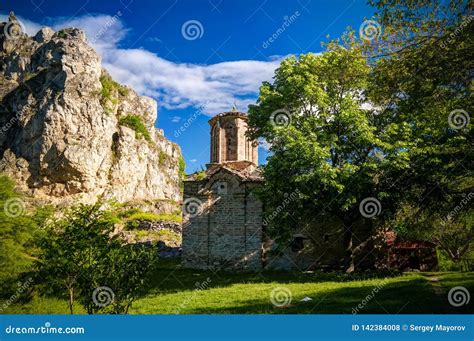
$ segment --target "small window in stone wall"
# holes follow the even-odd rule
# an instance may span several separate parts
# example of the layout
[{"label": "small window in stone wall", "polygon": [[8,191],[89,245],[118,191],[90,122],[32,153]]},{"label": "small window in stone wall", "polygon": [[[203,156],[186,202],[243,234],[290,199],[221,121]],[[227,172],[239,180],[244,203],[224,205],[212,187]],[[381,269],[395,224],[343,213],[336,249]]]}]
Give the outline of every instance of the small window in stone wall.
[{"label": "small window in stone wall", "polygon": [[216,184],[217,190],[217,194],[222,195],[226,195],[228,191],[228,187],[226,182],[224,181],[220,181]]}]

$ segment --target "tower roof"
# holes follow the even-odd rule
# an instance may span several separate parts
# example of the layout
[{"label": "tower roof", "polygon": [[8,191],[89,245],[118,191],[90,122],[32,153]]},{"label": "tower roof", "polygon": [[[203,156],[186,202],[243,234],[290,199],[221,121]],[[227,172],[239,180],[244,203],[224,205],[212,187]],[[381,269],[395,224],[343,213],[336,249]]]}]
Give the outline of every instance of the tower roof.
[{"label": "tower roof", "polygon": [[247,120],[248,118],[246,113],[232,110],[233,111],[224,112],[220,113],[213,117],[208,121],[210,125],[213,125],[219,118],[226,117],[239,117],[244,119]]}]

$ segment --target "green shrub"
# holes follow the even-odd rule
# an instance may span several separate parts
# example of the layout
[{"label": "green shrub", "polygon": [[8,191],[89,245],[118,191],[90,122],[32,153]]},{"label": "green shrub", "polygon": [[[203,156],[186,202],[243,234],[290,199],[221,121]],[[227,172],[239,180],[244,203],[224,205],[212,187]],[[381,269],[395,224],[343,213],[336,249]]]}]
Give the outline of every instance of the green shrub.
[{"label": "green shrub", "polygon": [[438,267],[439,271],[472,271],[472,267],[470,265],[474,259],[474,251],[468,251],[464,259],[456,263],[446,254],[446,252],[438,248],[437,250]]},{"label": "green shrub", "polygon": [[128,95],[129,89],[125,86],[121,85],[113,80],[110,75],[106,74],[102,74],[100,77],[100,81],[102,85],[101,98],[100,102],[102,106],[109,114],[112,110],[107,106],[107,102],[111,102],[115,106],[118,102],[118,95],[123,96]]},{"label": "green shrub", "polygon": [[143,137],[146,141],[150,142],[151,141],[151,137],[141,117],[137,115],[133,115],[129,114],[129,115],[123,117],[119,119],[119,124],[122,125],[126,126],[134,130],[136,135],[136,138],[141,138]]},{"label": "green shrub", "polygon": [[164,151],[160,150],[159,155],[159,162],[160,166],[163,166],[168,158],[168,156]]},{"label": "green shrub", "polygon": [[183,179],[184,181],[185,175],[186,177],[185,170],[186,166],[184,158],[180,154],[178,162],[179,172],[179,185],[182,189],[184,185]]},{"label": "green shrub", "polygon": [[200,181],[201,180],[203,180],[206,176],[206,172],[204,171],[198,171],[200,172],[196,172],[196,179]]},{"label": "green shrub", "polygon": [[116,83],[118,87],[117,89],[119,94],[122,96],[127,96],[129,92],[129,89],[125,86],[121,85],[117,83]]},{"label": "green shrub", "polygon": [[17,282],[23,282],[22,278],[23,274],[31,271],[33,255],[36,250],[33,243],[37,235],[41,233],[41,226],[51,215],[53,210],[50,206],[38,207],[33,210],[27,209],[26,200],[15,191],[15,183],[7,176],[0,174],[0,296],[11,295],[17,288]]},{"label": "green shrub", "polygon": [[184,158],[180,155],[178,162],[179,164],[179,173],[180,177],[184,178],[185,174],[185,168],[186,166]]}]

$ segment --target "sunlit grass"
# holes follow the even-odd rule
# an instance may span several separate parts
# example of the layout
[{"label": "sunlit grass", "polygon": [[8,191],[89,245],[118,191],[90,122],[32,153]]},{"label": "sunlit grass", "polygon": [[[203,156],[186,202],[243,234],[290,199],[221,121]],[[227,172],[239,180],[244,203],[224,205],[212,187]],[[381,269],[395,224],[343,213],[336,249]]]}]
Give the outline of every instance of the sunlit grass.
[{"label": "sunlit grass", "polygon": [[[363,314],[374,313],[406,313],[469,313],[473,308],[472,299],[469,305],[454,309],[447,301],[447,293],[451,287],[461,285],[474,293],[474,273],[407,273],[392,277],[360,276],[361,279],[350,280],[345,275],[317,273],[313,274],[283,273],[216,273],[183,269],[175,263],[167,261],[151,277],[148,288],[139,299],[135,301],[130,311],[131,314],[189,314],[214,313],[219,314],[302,313],[306,314],[335,313],[351,314],[355,312]],[[69,314],[65,300],[46,297],[35,297],[28,302],[17,302],[6,309],[3,313]],[[272,304],[271,293],[275,289],[284,291],[284,305],[279,307]],[[436,292],[433,288],[433,277],[443,290]],[[75,313],[85,313],[78,303],[75,308]],[[311,298],[304,302],[304,298]]]}]

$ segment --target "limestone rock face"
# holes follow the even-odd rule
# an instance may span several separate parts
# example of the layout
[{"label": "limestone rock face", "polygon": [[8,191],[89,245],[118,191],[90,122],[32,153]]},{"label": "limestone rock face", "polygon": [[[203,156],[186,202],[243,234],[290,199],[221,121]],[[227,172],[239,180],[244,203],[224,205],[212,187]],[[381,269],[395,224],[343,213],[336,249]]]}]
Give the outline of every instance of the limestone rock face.
[{"label": "limestone rock face", "polygon": [[[164,138],[162,131],[153,127],[157,116],[157,104],[153,99],[140,96],[131,89],[114,82],[101,65],[100,57],[87,43],[84,33],[77,29],[66,29],[56,32],[44,27],[33,38],[14,28],[15,22],[0,23],[0,172],[6,172],[15,179],[23,191],[44,202],[67,205],[79,202],[94,202],[98,196],[125,202],[142,201],[152,202],[180,200],[180,147]],[[125,118],[131,118],[141,123],[142,130]]]}]

